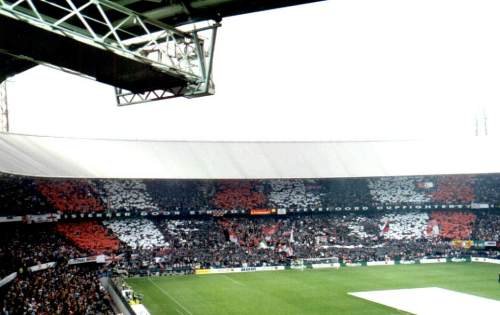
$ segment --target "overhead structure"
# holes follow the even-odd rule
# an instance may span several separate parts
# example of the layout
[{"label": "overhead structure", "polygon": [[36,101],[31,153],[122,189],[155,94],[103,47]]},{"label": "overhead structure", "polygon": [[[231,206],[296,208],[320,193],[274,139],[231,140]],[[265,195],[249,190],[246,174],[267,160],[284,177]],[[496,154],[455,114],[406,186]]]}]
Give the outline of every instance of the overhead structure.
[{"label": "overhead structure", "polygon": [[331,178],[422,175],[500,173],[498,138],[484,137],[474,137],[463,139],[436,139],[424,141],[373,141],[351,142],[210,142],[176,141],[106,140],[46,137],[0,133],[0,172],[31,176],[75,178],[141,178],[164,179],[262,179],[285,178]]},{"label": "overhead structure", "polygon": [[116,0],[115,3],[125,6],[132,10],[140,13],[149,18],[157,20],[169,25],[177,26],[197,22],[209,20],[219,21],[226,17],[292,6],[316,2],[325,1],[326,0],[226,0],[126,0]]},{"label": "overhead structure", "polygon": [[317,1],[313,0],[267,0],[253,1],[231,0],[170,0],[67,0],[63,1],[49,0],[0,0],[0,80],[28,69],[38,64],[44,64],[79,74],[116,87],[117,105],[126,105],[180,96],[191,97],[210,95],[214,93],[214,84],[212,78],[212,68],[217,30],[223,17]]}]

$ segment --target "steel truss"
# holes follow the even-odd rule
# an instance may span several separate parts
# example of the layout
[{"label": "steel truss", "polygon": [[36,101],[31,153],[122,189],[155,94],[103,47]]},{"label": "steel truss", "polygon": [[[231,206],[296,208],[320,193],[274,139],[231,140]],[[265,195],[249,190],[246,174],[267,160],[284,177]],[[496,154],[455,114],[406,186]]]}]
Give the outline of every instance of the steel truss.
[{"label": "steel truss", "polygon": [[0,14],[73,39],[114,53],[154,67],[162,72],[182,79],[185,84],[181,86],[168,87],[164,90],[146,91],[142,93],[133,93],[119,87],[115,87],[117,105],[127,105],[181,96],[192,97],[209,95],[214,93],[214,85],[212,79],[212,66],[216,34],[219,23],[211,23],[206,27],[199,29],[193,28],[189,31],[182,31],[158,21],[147,18],[136,12],[107,0],[69,0],[61,1],[39,0],[0,0]]}]

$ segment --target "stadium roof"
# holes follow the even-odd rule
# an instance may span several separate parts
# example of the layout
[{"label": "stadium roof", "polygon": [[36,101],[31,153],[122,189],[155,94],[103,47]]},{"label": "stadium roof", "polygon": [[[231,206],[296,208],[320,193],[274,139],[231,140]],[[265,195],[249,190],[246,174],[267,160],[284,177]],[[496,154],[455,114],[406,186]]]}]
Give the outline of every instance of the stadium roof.
[{"label": "stadium roof", "polygon": [[167,24],[176,26],[178,25],[211,19],[216,20],[226,17],[291,6],[316,2],[325,0],[255,0],[251,1],[245,0],[162,0],[113,0],[113,2],[139,13],[149,18],[155,19]]},{"label": "stadium roof", "polygon": [[49,137],[0,133],[0,172],[45,177],[106,178],[210,179],[313,178],[363,177],[382,176],[500,173],[498,139],[483,137],[455,140],[351,142],[192,142],[82,139]]}]

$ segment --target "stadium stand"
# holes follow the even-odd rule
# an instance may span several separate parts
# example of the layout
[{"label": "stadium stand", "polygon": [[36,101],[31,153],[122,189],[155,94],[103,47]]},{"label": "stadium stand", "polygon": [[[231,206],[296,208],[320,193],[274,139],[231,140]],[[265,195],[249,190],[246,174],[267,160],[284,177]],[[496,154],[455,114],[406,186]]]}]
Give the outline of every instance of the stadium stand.
[{"label": "stadium stand", "polygon": [[38,189],[45,197],[55,209],[61,212],[80,212],[99,212],[104,211],[104,207],[98,193],[89,181],[81,180],[36,180],[36,185]]},{"label": "stadium stand", "polygon": [[475,177],[471,176],[439,176],[437,183],[437,189],[432,195],[432,201],[437,202],[449,204],[458,203],[470,203],[474,201],[475,197],[474,191],[474,187]]},{"label": "stadium stand", "polygon": [[353,178],[351,179],[321,180],[318,180],[318,184],[322,185],[324,193],[323,198],[324,207],[338,207],[353,206],[353,200],[356,206],[371,206],[373,202],[369,190],[366,179],[361,179]]},{"label": "stadium stand", "polygon": [[[434,184],[430,181],[426,181],[420,177],[384,177],[386,178],[368,179],[368,185],[369,189],[375,203],[378,204],[416,204],[429,202],[431,198],[425,188]],[[417,184],[421,182],[421,186]]]},{"label": "stadium stand", "polygon": [[0,214],[5,215],[13,215],[36,214],[51,212],[51,208],[44,197],[36,190],[36,187],[31,179],[23,177],[3,175],[5,176],[0,176]]},{"label": "stadium stand", "polygon": [[[350,213],[303,214],[283,217],[238,217],[208,218],[201,220],[178,219],[172,220],[160,220],[156,222],[158,228],[163,234],[168,245],[147,250],[139,248],[129,250],[127,256],[131,258],[119,262],[121,268],[126,270],[130,274],[150,274],[172,272],[192,272],[195,267],[221,267],[264,266],[290,263],[292,259],[298,258],[337,257],[343,262],[380,261],[387,259],[399,259],[408,260],[426,257],[460,257],[467,254],[467,250],[462,248],[454,248],[448,240],[450,233],[443,233],[431,238],[426,232],[429,214],[425,212],[394,213]],[[462,223],[471,213],[450,211]],[[440,220],[436,211],[432,220]]]},{"label": "stadium stand", "polygon": [[[0,310],[2,315],[7,314],[97,314],[108,315],[112,314],[106,293],[100,285],[98,279],[98,268],[95,264],[77,265],[68,265],[69,260],[77,257],[86,256],[84,252],[74,247],[64,238],[54,231],[54,226],[45,224],[39,225],[9,224],[0,229],[2,240],[1,244],[3,256],[0,265],[10,267],[10,272],[17,271],[17,277],[3,289],[0,298]],[[49,267],[44,267],[44,263],[54,263]]]},{"label": "stadium stand", "polygon": [[85,180],[33,179],[25,177],[2,175],[0,179],[0,214],[8,215],[19,214],[39,214],[57,211],[65,215],[102,212],[111,213],[173,211],[183,214],[213,210],[244,210],[264,208],[306,211],[323,210],[336,211],[339,207],[347,210],[359,207],[367,209],[410,206],[427,205],[459,205],[481,209],[488,208],[500,204],[500,195],[497,191],[497,185],[500,180],[498,175],[402,177],[306,180],[292,179],[250,181],[227,180],[199,181],[183,180],[179,181],[157,180]]},{"label": "stadium stand", "polygon": [[[314,259],[332,257],[343,263],[354,263],[390,260],[411,260],[425,258],[462,258],[470,255],[500,259],[500,253],[495,246],[500,240],[500,215],[495,206],[498,202],[497,186],[500,176],[494,175],[362,179],[238,181],[74,180],[45,180],[14,176],[0,176],[0,215],[52,213],[55,209],[81,222],[50,224],[12,224],[19,229],[9,228],[0,230],[0,279],[17,271],[17,278],[0,289],[0,307],[12,314],[23,313],[44,314],[111,314],[104,292],[97,281],[98,275],[112,268],[116,274],[137,275],[188,274],[199,268],[246,267],[290,265],[298,259]],[[189,217],[189,210],[213,209],[219,206],[225,209],[242,209],[282,207],[288,210],[306,209],[309,213],[256,217],[251,216]],[[68,260],[100,253],[112,253],[121,259],[109,262],[109,268],[94,264],[68,265]],[[404,205],[432,205],[432,209],[441,209],[442,204],[462,204],[457,210],[405,210]],[[338,211],[337,207],[366,206],[372,209],[379,205],[391,205],[390,211]],[[174,209],[180,213],[174,218],[152,216],[153,211]],[[28,266],[36,266],[52,261],[57,264],[46,270],[28,273]],[[86,221],[83,215],[102,213],[106,221]],[[113,215],[130,211],[132,218],[118,219]],[[77,293],[80,297],[71,299],[66,298]],[[143,213],[149,218],[136,218]]]},{"label": "stadium stand", "polygon": [[434,211],[431,213],[430,220],[428,230],[428,234],[431,234],[431,231],[435,230],[436,223],[439,230],[439,236],[444,239],[450,240],[455,239],[465,240],[470,239],[472,231],[473,225],[476,219],[476,215],[470,212],[440,211]]},{"label": "stadium stand", "polygon": [[205,181],[207,182],[190,181],[186,180],[182,181],[156,180],[145,180],[144,183],[146,184],[149,194],[160,209],[169,211],[174,210],[180,211],[183,210],[205,210],[209,208],[209,195],[212,194],[215,188],[211,182]]},{"label": "stadium stand", "polygon": [[[317,191],[320,187],[315,180],[270,180],[271,191],[269,194],[269,199],[271,206],[274,206],[278,208],[291,209],[302,209],[319,208],[322,206],[321,201],[321,193]],[[309,187],[313,189],[306,189]]]},{"label": "stadium stand", "polygon": [[163,236],[153,223],[147,219],[134,219],[114,220],[103,221],[103,225],[112,231],[118,238],[122,242],[133,249],[151,249],[157,247],[163,247],[168,245]]},{"label": "stadium stand", "polygon": [[383,223],[381,226],[381,234],[387,239],[406,240],[404,239],[413,240],[420,239],[426,237],[426,230],[429,218],[428,214],[425,212],[411,212],[407,213],[389,213],[382,216],[381,221]]},{"label": "stadium stand", "polygon": [[[170,245],[170,249],[166,258],[165,262],[169,262],[175,267],[181,267],[198,265],[211,266],[218,266],[222,260],[232,257],[227,250],[227,244],[234,248],[226,239],[222,230],[214,218],[209,218],[204,220],[164,220],[157,223],[159,229],[165,237],[165,239]],[[242,261],[234,261],[235,266]]]},{"label": "stadium stand", "polygon": [[482,211],[477,213],[477,217],[474,225],[472,234],[470,238],[474,240],[483,240],[500,241],[500,214],[496,212],[492,213],[489,211]]},{"label": "stadium stand", "polygon": [[154,211],[158,210],[158,206],[153,202],[147,191],[146,185],[141,180],[103,180],[101,181],[95,181],[96,185],[99,189],[100,195],[108,210],[113,211]]},{"label": "stadium stand", "polygon": [[267,199],[263,191],[263,185],[255,181],[221,181],[217,186],[217,190],[212,200],[213,204],[216,209],[246,209],[261,208],[265,206],[267,202]]},{"label": "stadium stand", "polygon": [[37,225],[27,227],[21,224],[12,223],[14,224],[2,224],[0,231],[0,237],[2,241],[0,244],[0,279],[13,272],[24,272],[28,266],[36,265],[40,263],[58,260],[60,253],[68,257],[79,256],[79,252],[68,244],[64,239],[51,231]]},{"label": "stadium stand", "polygon": [[95,221],[83,221],[85,222],[71,223],[58,223],[55,230],[60,233],[73,242],[78,247],[93,254],[111,253],[117,251],[119,247],[119,242],[116,237],[108,233],[106,229]]},{"label": "stadium stand", "polygon": [[475,177],[474,186],[474,197],[475,195],[474,201],[477,203],[497,203],[500,199],[500,190],[497,188],[500,187],[500,177],[496,174],[483,174]]},{"label": "stadium stand", "polygon": [[[366,215],[348,215],[346,216],[342,216],[342,219],[339,223],[345,224],[349,230],[348,236],[357,238],[361,242],[365,239],[377,239],[380,233],[379,223],[372,216]],[[340,235],[344,241],[344,243],[346,239],[349,243],[353,241]],[[340,219],[335,217],[335,222],[332,224],[336,224]]]}]

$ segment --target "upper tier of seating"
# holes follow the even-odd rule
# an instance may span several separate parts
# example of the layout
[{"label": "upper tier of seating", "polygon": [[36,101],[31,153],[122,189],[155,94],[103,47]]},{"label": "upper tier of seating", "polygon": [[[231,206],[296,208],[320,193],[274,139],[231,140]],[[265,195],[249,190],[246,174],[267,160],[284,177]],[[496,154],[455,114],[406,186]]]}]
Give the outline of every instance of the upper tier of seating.
[{"label": "upper tier of seating", "polygon": [[500,175],[416,176],[369,178],[305,180],[295,179],[263,180],[218,180],[206,181],[184,180],[121,180],[39,179],[9,175],[0,175],[0,215],[47,213],[57,211],[63,213],[117,212],[136,212],[177,211],[184,214],[190,211],[219,210],[284,209],[294,211],[335,209],[345,207],[361,207],[433,205],[460,205],[480,208],[500,205]]},{"label": "upper tier of seating", "polygon": [[36,180],[35,182],[39,191],[57,211],[66,212],[101,212],[105,209],[97,191],[90,182],[83,180]]}]

